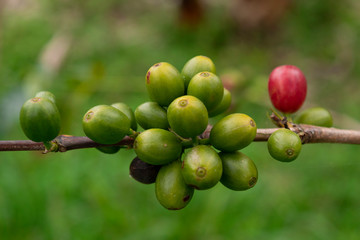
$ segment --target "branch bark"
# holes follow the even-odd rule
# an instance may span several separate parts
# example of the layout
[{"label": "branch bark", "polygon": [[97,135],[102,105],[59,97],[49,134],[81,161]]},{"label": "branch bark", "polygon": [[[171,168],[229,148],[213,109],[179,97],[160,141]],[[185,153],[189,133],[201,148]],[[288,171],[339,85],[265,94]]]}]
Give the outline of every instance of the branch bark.
[{"label": "branch bark", "polygon": [[[303,144],[314,143],[330,143],[353,144],[360,144],[360,131],[320,127],[309,125],[304,125],[295,125],[290,129],[297,133],[302,140]],[[127,146],[131,147],[135,139],[127,136],[118,143],[111,145],[105,145],[97,143],[86,137],[73,136],[67,135],[59,135],[53,142],[57,147],[55,151],[61,152],[65,152],[70,150],[88,148],[92,148],[104,146]],[[34,142],[30,140],[17,140],[13,141],[0,141],[0,151],[46,151],[45,147],[43,143]],[[280,128],[266,128],[264,129],[257,129],[257,133],[254,141],[259,142],[266,141],[274,131],[278,130]],[[212,127],[209,127],[202,136],[208,137]]]}]

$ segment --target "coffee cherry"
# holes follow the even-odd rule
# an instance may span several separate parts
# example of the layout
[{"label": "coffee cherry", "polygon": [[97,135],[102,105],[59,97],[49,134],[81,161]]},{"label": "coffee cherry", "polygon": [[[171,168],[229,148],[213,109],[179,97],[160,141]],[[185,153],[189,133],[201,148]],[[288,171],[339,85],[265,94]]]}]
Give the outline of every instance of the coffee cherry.
[{"label": "coffee cherry", "polygon": [[118,142],[124,138],[127,133],[128,135],[130,128],[130,121],[128,117],[123,113],[119,110],[114,107],[106,105],[99,105],[92,108],[84,115],[82,123],[83,129],[87,137],[98,143],[103,144],[114,144]]},{"label": "coffee cherry", "polygon": [[216,75],[210,72],[200,72],[193,77],[188,85],[187,94],[196,97],[202,101],[206,107],[209,112],[216,107],[221,101],[223,97],[224,89],[222,82]]},{"label": "coffee cherry", "polygon": [[162,166],[157,176],[155,184],[155,191],[157,199],[162,206],[170,210],[178,210],[184,208],[190,201],[192,197],[194,192],[194,188],[190,187],[185,183],[181,173],[181,161],[175,161],[168,165]]},{"label": "coffee cherry", "polygon": [[182,150],[182,146],[180,142],[176,136],[172,133],[166,130],[153,128],[154,129],[149,129],[139,134],[135,139],[133,149],[134,147],[135,152],[140,159],[145,162],[156,165],[161,165],[169,163],[179,158]]},{"label": "coffee cherry", "polygon": [[231,152],[242,149],[250,144],[255,138],[257,129],[255,121],[250,117],[248,115],[239,113],[234,113],[236,114],[231,114],[223,118],[218,122],[214,125],[210,133],[210,141],[213,146],[217,149],[221,151],[227,152]]},{"label": "coffee cherry", "polygon": [[154,102],[145,102],[137,107],[135,111],[135,116],[136,120],[143,129],[158,128],[167,130],[169,128],[169,124],[167,118],[167,113],[165,109],[161,107],[158,103]]},{"label": "coffee cherry", "polygon": [[161,165],[154,165],[147,163],[143,161],[139,158],[135,157],[131,163],[130,166],[130,176],[136,180],[137,181],[146,184],[150,184],[155,182],[156,180],[157,175],[161,167]]},{"label": "coffee cherry", "polygon": [[206,128],[208,124],[208,113],[206,108],[204,104],[197,98],[192,96],[187,95],[178,98],[173,101],[169,106],[167,112],[168,121],[172,129],[180,136],[184,138],[194,137],[202,133]]},{"label": "coffee cherry", "polygon": [[209,146],[205,145],[197,145],[189,150],[185,155],[183,159],[182,166],[182,174],[184,178],[185,183],[199,190],[209,189],[213,187],[217,184],[221,177],[222,173],[222,164],[221,160],[219,156],[215,150]]},{"label": "coffee cherry", "polygon": [[120,149],[122,147],[118,146],[103,146],[99,147],[96,147],[96,149],[103,153],[108,154],[113,154],[117,153]]},{"label": "coffee cherry", "polygon": [[[123,113],[129,118],[130,122],[131,130],[132,128],[135,132],[137,129],[137,123],[135,118],[134,113],[130,107],[127,104],[120,102],[110,105],[113,107],[119,110]],[[109,154],[114,154],[118,152],[121,148],[120,146],[103,146],[101,147],[97,147],[98,150],[104,153]]]},{"label": "coffee cherry", "polygon": [[284,113],[293,113],[297,111],[302,105],[304,101],[306,96],[307,86],[306,79],[300,69],[294,66],[290,65],[285,65],[275,68],[271,73],[269,79],[268,86],[268,90],[271,101],[275,108]]},{"label": "coffee cherry", "polygon": [[205,56],[196,56],[189,60],[184,66],[181,72],[182,77],[183,76],[185,84],[185,88],[187,88],[191,79],[198,73],[201,72],[208,71],[206,72],[211,72],[215,74],[216,72],[215,66],[211,59]]},{"label": "coffee cherry", "polygon": [[137,124],[134,113],[130,107],[127,104],[120,102],[110,105],[113,107],[114,107],[119,110],[123,113],[129,118],[131,125],[130,125],[132,130],[136,131],[137,129]]},{"label": "coffee cherry", "polygon": [[222,99],[220,103],[214,108],[210,111],[209,112],[209,117],[213,117],[218,115],[224,112],[229,109],[230,105],[231,105],[232,97],[230,91],[224,88],[223,98]]},{"label": "coffee cherry", "polygon": [[147,90],[151,100],[156,102],[162,106],[167,106],[176,98],[184,94],[184,83],[182,78],[180,74],[176,68],[170,64],[165,62],[161,62],[152,66],[148,71],[145,78],[146,80],[146,84]]},{"label": "coffee cherry", "polygon": [[37,93],[36,93],[35,97],[39,97],[46,98],[53,102],[54,103],[56,103],[56,99],[54,94],[48,91],[41,91]]},{"label": "coffee cherry", "polygon": [[257,169],[253,161],[248,157],[244,154],[240,152],[233,152],[229,153],[221,152],[219,155],[222,161],[223,167],[223,173],[220,182],[225,186],[230,189],[238,191],[246,190],[252,188],[257,182],[258,178],[258,174]]},{"label": "coffee cherry", "polygon": [[327,110],[325,108],[317,107],[313,107],[315,108],[310,108],[303,111],[300,115],[295,118],[296,123],[313,125],[317,126],[328,127],[332,127],[333,123],[333,119],[331,113]]},{"label": "coffee cherry", "polygon": [[47,142],[52,140],[59,134],[60,128],[60,114],[54,102],[47,98],[39,97],[35,97],[25,102],[22,107],[20,113],[20,123],[23,131],[28,138],[33,141],[38,142]]},{"label": "coffee cherry", "polygon": [[275,159],[282,162],[290,162],[296,159],[298,156],[301,150],[302,145],[300,137],[295,133],[288,129],[279,129],[270,135],[267,145],[268,145],[268,150],[271,156]]}]

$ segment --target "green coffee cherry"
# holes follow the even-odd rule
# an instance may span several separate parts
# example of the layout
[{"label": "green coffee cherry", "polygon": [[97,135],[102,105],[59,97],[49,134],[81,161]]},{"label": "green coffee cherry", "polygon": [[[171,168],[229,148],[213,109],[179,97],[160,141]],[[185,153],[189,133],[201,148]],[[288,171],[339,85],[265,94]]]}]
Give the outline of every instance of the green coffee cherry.
[{"label": "green coffee cherry", "polygon": [[184,138],[194,137],[202,133],[206,128],[208,124],[208,113],[206,108],[204,104],[197,98],[192,96],[187,95],[178,98],[173,101],[169,106],[167,112],[167,117],[171,128],[180,136]]},{"label": "green coffee cherry", "polygon": [[176,68],[170,64],[165,62],[161,62],[152,66],[148,71],[145,78],[146,80],[146,85],[149,96],[151,100],[156,102],[162,106],[167,106],[176,98],[184,94],[184,83],[182,78],[180,74]]},{"label": "green coffee cherry", "polygon": [[131,123],[131,129],[135,131],[137,130],[137,124],[134,113],[130,107],[127,104],[120,102],[110,105],[113,107],[114,107],[119,110],[126,115],[129,119]]},{"label": "green coffee cherry", "polygon": [[224,89],[222,82],[216,75],[210,72],[200,72],[195,75],[191,80],[188,86],[187,91],[187,95],[191,95],[196,97],[202,101],[206,107],[209,112],[216,107],[221,101],[223,97]]},{"label": "green coffee cherry", "polygon": [[154,102],[145,102],[137,107],[135,111],[135,116],[136,120],[143,129],[158,128],[167,130],[170,127],[167,118],[167,113],[165,109],[161,107],[158,103]]},{"label": "green coffee cherry", "polygon": [[178,210],[184,208],[190,201],[192,197],[195,189],[189,186],[185,183],[181,173],[181,161],[175,161],[170,164],[163,166],[160,170],[157,176],[155,184],[155,190],[156,196],[161,205],[166,208],[170,210]]},{"label": "green coffee cherry", "polygon": [[60,114],[54,102],[47,98],[35,97],[25,102],[22,107],[20,113],[20,123],[23,131],[28,138],[33,141],[38,142],[47,142],[52,140],[59,135],[60,127]]},{"label": "green coffee cherry", "polygon": [[221,152],[219,155],[222,161],[223,167],[223,173],[220,182],[225,186],[230,189],[238,191],[246,190],[252,188],[256,183],[258,179],[258,174],[257,169],[253,161],[248,157],[244,154],[240,152],[233,152],[229,153]]},{"label": "green coffee cherry", "polygon": [[149,129],[139,134],[135,139],[133,147],[137,155],[142,161],[155,165],[161,165],[169,163],[179,158],[182,150],[182,146],[178,138],[172,133],[166,130],[153,128],[154,129]]},{"label": "green coffee cherry", "polygon": [[189,150],[185,155],[183,159],[182,166],[182,173],[185,183],[197,189],[201,190],[208,189],[213,187],[217,184],[221,177],[222,173],[222,163],[220,158],[216,151],[209,146],[205,145],[197,145]]},{"label": "green coffee cherry", "polygon": [[290,162],[296,159],[298,156],[301,150],[302,145],[300,137],[295,133],[288,129],[279,129],[272,133],[269,138],[267,144],[270,155],[275,159],[282,162]]},{"label": "green coffee cherry", "polygon": [[223,118],[218,122],[214,125],[210,133],[210,141],[213,146],[217,149],[221,151],[227,152],[231,152],[242,149],[250,144],[255,138],[257,129],[255,121],[250,117],[248,115],[239,113],[234,113],[236,114],[231,114]]},{"label": "green coffee cherry", "polygon": [[130,166],[130,176],[136,180],[137,181],[146,184],[150,184],[155,182],[156,180],[157,175],[161,167],[161,165],[154,165],[147,163],[143,161],[139,158],[135,157],[131,163]]},{"label": "green coffee cherry", "polygon": [[103,144],[114,144],[118,142],[124,138],[127,133],[128,135],[130,128],[130,121],[128,117],[123,113],[119,110],[114,107],[106,105],[99,105],[92,108],[84,115],[82,123],[83,129],[87,137],[98,143]]},{"label": "green coffee cherry", "polygon": [[331,113],[327,110],[324,108],[319,107],[315,107],[313,108],[309,108],[302,112],[299,116],[294,119],[296,123],[313,125],[317,126],[328,127],[332,127],[333,123],[333,119]]},{"label": "green coffee cherry", "polygon": [[54,94],[48,91],[41,91],[37,93],[36,93],[35,97],[39,97],[46,98],[53,102],[54,103],[56,103],[56,98]]},{"label": "green coffee cherry", "polygon": [[209,72],[216,74],[216,69],[214,64],[211,59],[205,56],[196,56],[189,60],[184,66],[181,72],[182,77],[183,76],[185,84],[185,89],[188,86],[190,81],[197,73],[206,71]]},{"label": "green coffee cherry", "polygon": [[107,154],[113,154],[117,153],[120,149],[122,147],[118,146],[103,146],[101,147],[96,147],[96,149],[97,149],[101,152]]},{"label": "green coffee cherry", "polygon": [[210,111],[209,112],[209,116],[212,117],[216,116],[224,112],[229,109],[230,105],[231,105],[232,97],[230,91],[224,88],[223,98],[222,99],[220,103],[214,108]]}]

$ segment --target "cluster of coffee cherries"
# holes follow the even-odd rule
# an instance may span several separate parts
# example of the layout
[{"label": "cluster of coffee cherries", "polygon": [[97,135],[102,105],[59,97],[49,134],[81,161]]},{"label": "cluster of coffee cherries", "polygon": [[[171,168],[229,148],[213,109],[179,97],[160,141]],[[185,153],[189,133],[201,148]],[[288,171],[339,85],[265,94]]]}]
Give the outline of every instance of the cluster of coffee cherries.
[{"label": "cluster of coffee cherries", "polygon": [[268,87],[269,96],[273,105],[276,109],[284,114],[286,118],[276,114],[280,120],[285,120],[285,123],[282,128],[274,132],[268,139],[268,149],[271,156],[275,159],[284,162],[290,162],[296,159],[300,153],[302,145],[301,139],[298,134],[290,129],[297,124],[305,124],[326,127],[331,127],[333,123],[333,120],[330,112],[324,108],[320,107],[314,107],[306,109],[298,115],[292,120],[292,114],[297,112],[305,101],[307,90],[307,84],[305,76],[300,69],[292,65],[283,65],[274,69],[269,76]]},{"label": "cluster of coffee cherries", "polygon": [[[247,156],[239,151],[247,146],[254,140],[257,130],[255,121],[248,115],[241,113],[235,113],[225,116],[212,126],[208,124],[209,118],[224,113],[231,105],[231,93],[224,88],[221,80],[216,74],[215,65],[209,57],[197,56],[187,61],[180,73],[173,65],[166,62],[155,63],[146,73],[145,82],[150,101],[139,105],[134,112],[126,103],[116,103],[109,105],[97,105],[86,112],[82,121],[83,131],[87,137],[103,146],[96,148],[101,152],[110,154],[118,152],[121,147],[133,148],[136,155],[130,165],[130,175],[137,181],[147,184],[155,183],[155,194],[161,205],[168,209],[182,209],[191,201],[195,190],[204,190],[212,188],[219,182],[229,189],[240,191],[252,188],[258,180],[258,173],[254,162]],[[20,124],[26,136],[36,142],[43,142],[48,151],[56,151],[57,146],[52,140],[58,136],[60,129],[60,116],[53,93],[44,91],[36,94],[35,97],[25,102],[20,111]],[[297,124],[307,124],[328,127],[332,126],[332,115],[324,108],[317,107],[307,109],[290,121],[277,114],[284,126],[273,133],[268,140],[268,151],[274,159],[285,162],[293,161],[300,153],[302,144],[300,136],[291,129]],[[296,66],[284,65],[274,69],[269,77],[268,88],[271,101],[276,109],[289,117],[301,107],[306,97],[307,84],[304,75]],[[120,146],[125,136],[132,141],[132,146]],[[139,124],[144,131],[137,132]]]},{"label": "cluster of coffee cherries", "polygon": [[[196,56],[188,61],[184,66],[181,73],[170,63],[162,62],[155,64],[148,70],[145,76],[145,82],[150,101],[139,105],[133,113],[129,107],[122,103],[95,106],[86,113],[83,119],[83,128],[86,135],[94,141],[103,144],[114,144],[121,141],[126,134],[134,138],[133,146],[136,156],[130,166],[130,175],[135,179],[145,184],[154,183],[156,196],[161,205],[168,209],[183,209],[192,198],[195,189],[200,190],[210,189],[220,182],[227,187],[234,190],[247,190],[256,184],[258,176],[256,167],[252,160],[244,154],[238,151],[251,143],[256,136],[256,125],[254,120],[246,114],[239,113],[231,114],[223,118],[212,127],[208,123],[209,118],[222,113],[229,108],[231,101],[231,93],[224,88],[222,82],[215,72],[215,66],[210,58],[203,56]],[[98,149],[107,153],[116,152],[120,146],[106,146]],[[143,132],[136,132],[138,124],[143,128]]]}]

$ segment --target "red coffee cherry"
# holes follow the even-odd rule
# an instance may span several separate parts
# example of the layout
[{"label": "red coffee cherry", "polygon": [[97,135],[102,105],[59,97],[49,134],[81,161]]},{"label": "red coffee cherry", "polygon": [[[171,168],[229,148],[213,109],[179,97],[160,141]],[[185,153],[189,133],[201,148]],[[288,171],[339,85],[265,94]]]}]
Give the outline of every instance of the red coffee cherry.
[{"label": "red coffee cherry", "polygon": [[269,79],[268,86],[268,90],[271,101],[275,108],[284,113],[293,113],[297,111],[302,105],[304,101],[306,96],[307,86],[306,79],[300,69],[295,66],[289,65],[285,65],[275,68],[271,73]]}]

